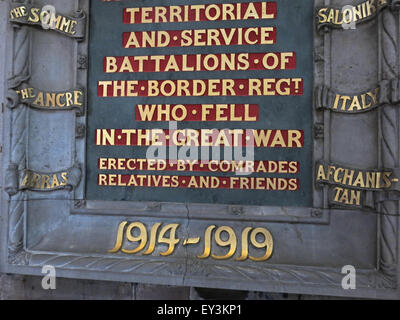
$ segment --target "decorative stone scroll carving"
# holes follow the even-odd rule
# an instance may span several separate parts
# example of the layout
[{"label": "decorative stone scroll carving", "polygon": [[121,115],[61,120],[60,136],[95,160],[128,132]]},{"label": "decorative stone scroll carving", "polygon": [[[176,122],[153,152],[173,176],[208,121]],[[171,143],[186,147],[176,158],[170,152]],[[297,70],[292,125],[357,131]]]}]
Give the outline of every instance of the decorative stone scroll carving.
[{"label": "decorative stone scroll carving", "polygon": [[12,2],[9,14],[10,23],[11,22],[15,24],[25,25],[40,26],[45,30],[51,30],[76,39],[81,40],[84,38],[86,30],[86,14],[82,11],[77,11],[71,16],[59,14],[53,6],[45,6],[41,8],[30,3],[24,3]]}]

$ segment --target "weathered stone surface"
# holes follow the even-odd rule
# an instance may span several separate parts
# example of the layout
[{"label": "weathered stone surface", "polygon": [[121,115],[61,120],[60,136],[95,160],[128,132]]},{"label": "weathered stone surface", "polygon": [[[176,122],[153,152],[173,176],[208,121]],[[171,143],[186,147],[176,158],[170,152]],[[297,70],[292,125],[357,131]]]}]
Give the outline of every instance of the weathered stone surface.
[{"label": "weathered stone surface", "polygon": [[190,296],[190,288],[186,287],[164,286],[150,285],[137,284],[135,287],[135,300],[189,300]]},{"label": "weathered stone surface", "polygon": [[0,299],[3,300],[132,300],[134,296],[134,285],[127,283],[71,279],[65,279],[61,278],[56,280],[56,290],[43,290],[41,284],[42,278],[38,277],[14,275],[0,275]]}]

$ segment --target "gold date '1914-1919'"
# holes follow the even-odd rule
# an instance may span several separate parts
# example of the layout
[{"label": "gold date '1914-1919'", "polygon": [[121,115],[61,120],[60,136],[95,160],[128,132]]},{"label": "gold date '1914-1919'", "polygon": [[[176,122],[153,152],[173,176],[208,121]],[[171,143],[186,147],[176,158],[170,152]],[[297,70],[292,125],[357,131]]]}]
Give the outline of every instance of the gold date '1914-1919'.
[{"label": "gold date '1914-1919'", "polygon": [[[155,223],[149,232],[145,224],[138,222],[134,222],[122,221],[118,227],[117,236],[114,248],[107,252],[112,253],[121,252],[127,254],[136,254],[142,251],[142,255],[150,255],[154,253],[157,245],[163,244],[169,247],[164,251],[160,251],[160,256],[169,256],[174,253],[177,245],[182,242],[182,246],[194,245],[198,244],[203,240],[204,247],[203,253],[197,256],[198,259],[206,259],[210,257],[217,260],[222,260],[229,259],[235,256],[238,248],[238,243],[241,246],[240,255],[234,259],[237,261],[244,261],[248,259],[255,261],[266,261],[271,257],[273,250],[273,239],[271,234],[266,228],[260,228],[246,227],[242,230],[239,240],[234,229],[228,226],[217,227],[216,225],[212,225],[207,228],[204,233],[203,238],[197,237],[183,239],[177,238],[177,231],[180,226],[179,224],[168,224],[163,226],[162,223]],[[214,245],[220,247],[230,249],[223,255],[218,255],[212,251]],[[249,250],[249,244],[254,247],[254,251],[260,251],[256,249],[263,249],[263,255],[259,256],[250,255]]]}]

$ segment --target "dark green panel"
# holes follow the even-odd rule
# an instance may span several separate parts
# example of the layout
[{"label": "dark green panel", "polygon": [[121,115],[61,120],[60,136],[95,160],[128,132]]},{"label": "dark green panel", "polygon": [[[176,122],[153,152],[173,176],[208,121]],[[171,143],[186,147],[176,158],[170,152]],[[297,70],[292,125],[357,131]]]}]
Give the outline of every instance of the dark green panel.
[{"label": "dark green panel", "polygon": [[[181,202],[283,206],[312,206],[312,102],[313,74],[313,0],[277,0],[278,14],[275,20],[256,20],[147,24],[124,25],[122,19],[123,7],[148,6],[186,5],[189,1],[170,0],[172,1],[127,1],[106,3],[99,1],[91,1],[89,78],[88,93],[89,100],[88,111],[88,127],[86,199],[91,200],[164,201]],[[179,122],[177,128],[258,129],[296,129],[303,130],[305,135],[304,149],[255,148],[255,160],[278,160],[299,161],[301,168],[300,173],[293,175],[254,174],[250,176],[281,177],[295,177],[300,179],[300,191],[231,190],[213,189],[150,188],[114,187],[97,187],[97,174],[109,172],[97,170],[97,162],[100,157],[144,158],[146,154],[146,147],[95,146],[95,129],[101,129],[168,128],[168,122],[135,122],[135,104],[208,104],[226,103],[247,104],[260,104],[260,118],[258,122]],[[97,81],[102,80],[201,79],[290,78],[304,78],[303,96],[201,97],[166,97],[102,98],[97,97]],[[263,71],[240,71],[141,73],[124,73],[104,74],[103,69],[103,58],[107,56],[196,54],[285,52],[294,51],[297,55],[297,68],[293,70]],[[277,42],[273,45],[194,47],[178,48],[180,47],[128,49],[122,48],[122,33],[130,31],[173,30],[210,28],[255,27],[261,26],[277,26]],[[136,174],[156,174],[153,172],[116,172],[109,173]],[[213,2],[196,0],[189,4],[208,4]],[[162,175],[180,175],[183,173],[161,172]],[[204,173],[184,173],[184,175],[207,175]],[[225,1],[231,3],[246,1]]]}]

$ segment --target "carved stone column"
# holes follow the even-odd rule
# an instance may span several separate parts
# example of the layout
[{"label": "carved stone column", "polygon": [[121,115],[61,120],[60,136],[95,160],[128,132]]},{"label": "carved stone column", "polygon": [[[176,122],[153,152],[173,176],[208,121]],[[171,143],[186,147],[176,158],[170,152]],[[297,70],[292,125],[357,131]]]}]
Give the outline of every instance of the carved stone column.
[{"label": "carved stone column", "polygon": [[[23,247],[24,215],[27,196],[25,192],[18,190],[18,171],[26,169],[26,160],[27,134],[28,130],[27,123],[28,108],[22,103],[15,104],[14,97],[11,90],[17,87],[30,78],[30,42],[31,32],[29,26],[21,26],[13,25],[14,30],[13,39],[13,53],[12,76],[8,82],[8,89],[10,93],[8,96],[8,106],[12,109],[10,117],[11,121],[10,156],[5,189],[10,196],[9,207],[9,259],[12,260],[18,259],[18,255]],[[30,3],[29,0],[20,1],[13,0],[14,3]]]},{"label": "carved stone column", "polygon": [[[397,288],[397,272],[396,268],[398,259],[397,252],[398,238],[398,224],[399,204],[399,200],[386,200],[381,202],[380,207],[380,234],[379,241],[380,258],[379,265],[380,271],[377,283],[378,287]],[[380,80],[389,80],[397,78],[400,74],[399,55],[399,11],[387,9],[381,13],[379,30],[380,38]],[[381,167],[386,168],[399,168],[399,114],[398,105],[389,104],[380,109],[380,157]],[[386,199],[393,199],[390,195],[386,195]]]}]

